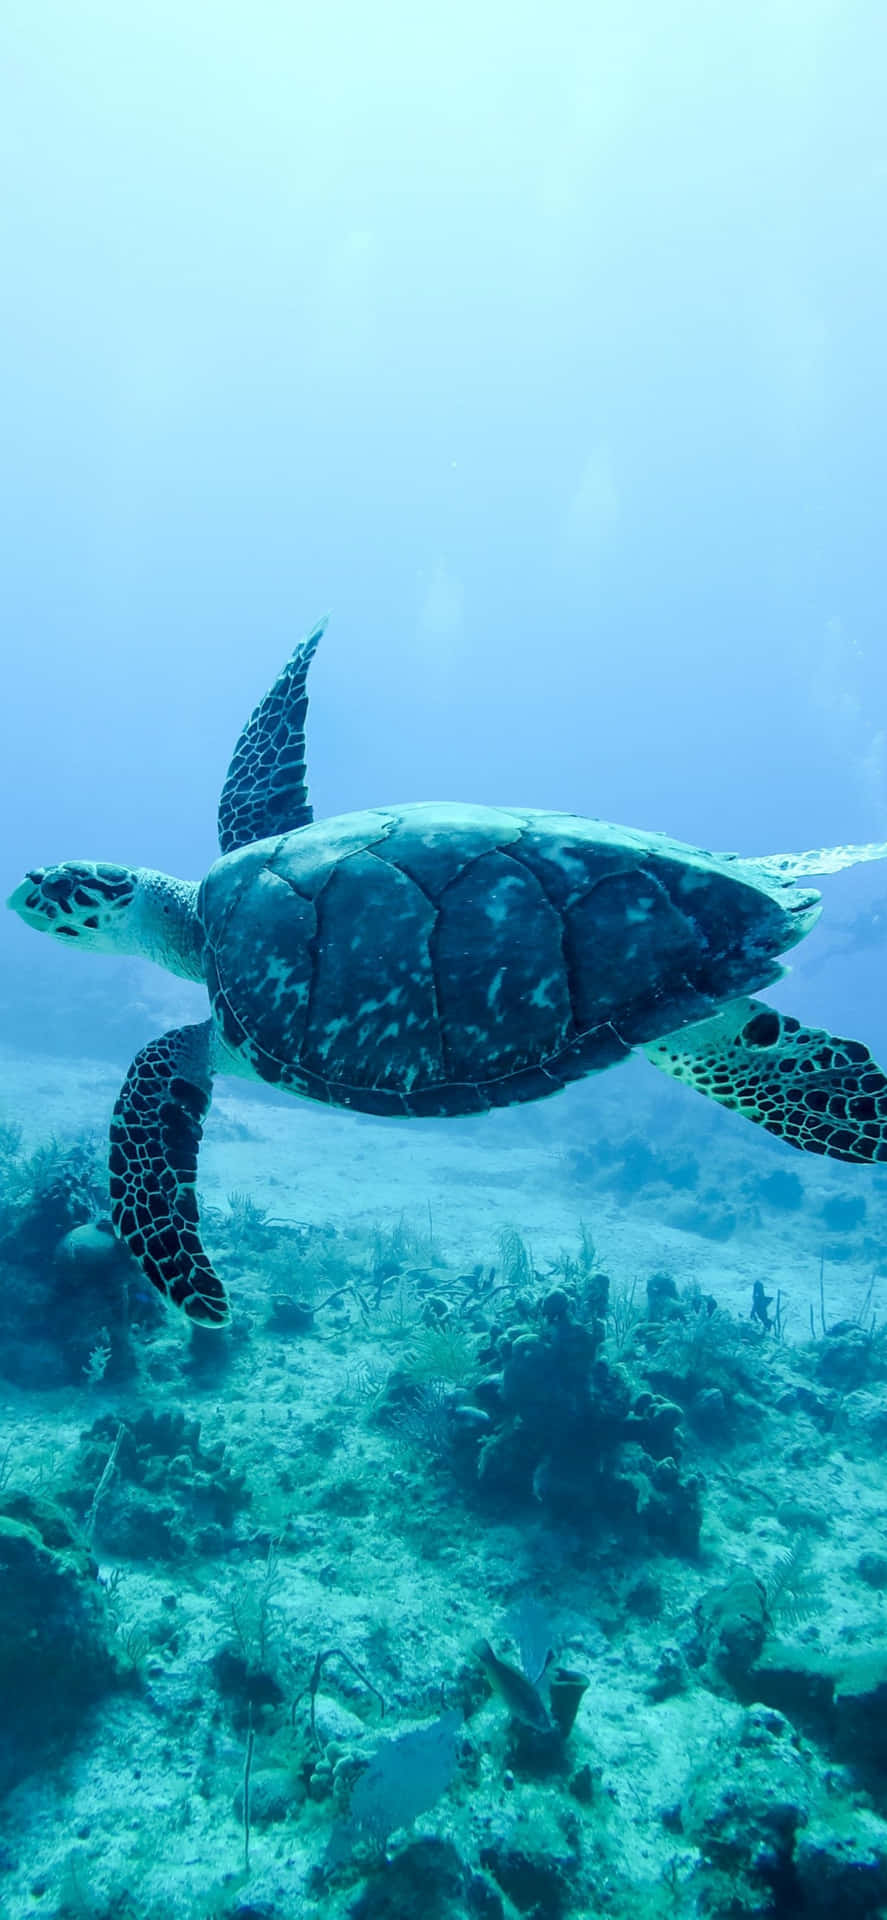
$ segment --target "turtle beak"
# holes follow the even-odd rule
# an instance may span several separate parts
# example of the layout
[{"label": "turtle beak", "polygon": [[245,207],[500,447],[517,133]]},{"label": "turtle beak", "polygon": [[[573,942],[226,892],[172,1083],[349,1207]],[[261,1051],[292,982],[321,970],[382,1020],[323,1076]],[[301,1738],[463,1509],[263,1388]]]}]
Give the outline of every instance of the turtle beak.
[{"label": "turtle beak", "polygon": [[39,889],[45,870],[39,869],[31,871],[8,898],[6,903],[7,907],[18,914],[29,926],[44,926],[46,916],[41,910],[42,903]]}]

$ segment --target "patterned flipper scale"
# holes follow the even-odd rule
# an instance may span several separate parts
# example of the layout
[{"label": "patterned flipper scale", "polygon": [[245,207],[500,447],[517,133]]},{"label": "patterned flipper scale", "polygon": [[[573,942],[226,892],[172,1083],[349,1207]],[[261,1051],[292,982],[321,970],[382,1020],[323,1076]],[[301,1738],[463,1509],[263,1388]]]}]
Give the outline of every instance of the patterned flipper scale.
[{"label": "patterned flipper scale", "polygon": [[115,1105],[111,1126],[109,1167],[113,1225],[151,1283],[193,1321],[212,1326],[225,1325],[229,1316],[226,1293],[202,1247],[195,1182],[198,1152],[212,1087],[212,1022],[172,1030],[149,1043],[135,1056]]},{"label": "patterned flipper scale", "polygon": [[887,1162],[887,1078],[862,1042],[836,1038],[823,1029],[808,1027],[755,999],[747,998],[729,1005],[722,1013],[644,1047],[653,1064],[803,1151],[851,1162]]},{"label": "patterned flipper scale", "polygon": [[222,854],[310,823],[314,817],[307,791],[305,725],[308,704],[307,673],[327,623],[324,618],[301,643],[253,713],[238,741],[223,787],[218,814],[219,843]]}]

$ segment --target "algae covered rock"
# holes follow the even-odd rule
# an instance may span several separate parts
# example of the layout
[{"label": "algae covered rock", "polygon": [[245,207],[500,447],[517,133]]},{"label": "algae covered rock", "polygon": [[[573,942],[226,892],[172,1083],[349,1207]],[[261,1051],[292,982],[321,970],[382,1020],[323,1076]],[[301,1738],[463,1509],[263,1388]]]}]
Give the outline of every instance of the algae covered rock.
[{"label": "algae covered rock", "polygon": [[812,1920],[870,1920],[881,1913],[887,1900],[887,1822],[865,1808],[848,1809],[839,1819],[815,1819],[798,1837],[795,1853],[795,1868],[804,1903],[803,1912]]},{"label": "algae covered rock", "polygon": [[559,1854],[553,1851],[541,1834],[537,1837],[530,1831],[515,1831],[491,1841],[481,1848],[480,1862],[520,1914],[536,1915],[539,1920],[560,1920],[572,1904],[576,1864],[575,1856],[565,1850]]},{"label": "algae covered rock", "polygon": [[887,1441],[887,1389],[881,1387],[874,1390],[865,1390],[861,1388],[848,1392],[841,1405],[841,1415],[851,1432],[863,1438],[880,1450]]},{"label": "algae covered rock", "polygon": [[95,1150],[90,1142],[82,1141],[61,1149],[55,1142],[38,1150],[29,1160],[23,1160],[13,1178],[6,1178],[14,1199],[5,1202],[0,1220],[0,1260],[20,1267],[41,1266],[51,1260],[57,1245],[71,1230],[92,1220],[101,1210],[107,1197],[104,1171]]},{"label": "algae covered rock", "polygon": [[89,1709],[124,1679],[114,1648],[95,1563],[61,1511],[45,1500],[25,1493],[0,1495],[0,1697],[0,1790],[6,1790],[70,1738]]},{"label": "algae covered rock", "polygon": [[745,1691],[749,1672],[762,1651],[767,1629],[766,1593],[762,1582],[747,1569],[739,1569],[726,1584],[710,1589],[695,1606],[694,1618],[709,1667],[737,1690]]},{"label": "algae covered rock", "polygon": [[887,1555],[877,1550],[869,1549],[861,1553],[857,1562],[857,1572],[861,1580],[874,1589],[880,1591],[887,1589]]},{"label": "algae covered rock", "polygon": [[252,1498],[242,1473],[231,1464],[223,1442],[208,1446],[202,1441],[200,1420],[189,1420],[178,1410],[144,1411],[129,1425],[109,1414],[101,1416],[83,1437],[74,1480],[66,1498],[81,1511],[86,1511],[122,1427],[115,1457],[115,1473],[103,1499],[96,1524],[96,1535],[105,1551],[134,1559],[179,1560],[192,1551],[211,1555],[224,1552],[231,1541],[236,1517]]},{"label": "algae covered rock", "polygon": [[83,1379],[131,1380],[137,1366],[132,1331],[157,1326],[162,1316],[159,1300],[114,1232],[107,1214],[107,1182],[103,1162],[92,1143],[83,1141],[64,1149],[54,1141],[27,1158],[0,1156],[0,1261],[14,1284],[5,1284],[0,1297],[0,1374],[26,1389],[82,1384]]},{"label": "algae covered rock", "polygon": [[814,1646],[778,1641],[769,1643],[749,1670],[744,1685],[753,1697],[785,1712],[807,1733],[830,1748],[840,1758],[881,1788],[887,1769],[887,1645],[869,1647],[852,1654],[827,1653]]},{"label": "algae covered rock", "polygon": [[403,1920],[406,1915],[422,1916],[422,1920],[463,1920],[467,1874],[452,1841],[427,1836],[408,1843],[374,1875],[349,1909],[350,1920]]},{"label": "algae covered rock", "polygon": [[693,1554],[697,1549],[701,1522],[703,1481],[697,1475],[682,1476],[678,1463],[683,1445],[680,1406],[656,1391],[634,1389],[626,1370],[600,1357],[607,1284],[605,1276],[595,1275],[595,1291],[586,1320],[573,1317],[579,1303],[563,1288],[552,1289],[535,1311],[527,1309],[525,1319],[497,1333],[481,1359],[499,1370],[480,1381],[475,1394],[485,1417],[475,1451],[474,1475],[483,1491],[513,1500],[538,1502],[571,1521],[601,1521],[674,1552]]},{"label": "algae covered rock", "polygon": [[823,1339],[817,1345],[815,1353],[817,1376],[825,1385],[847,1393],[863,1387],[872,1380],[883,1379],[883,1368],[880,1354],[868,1331],[854,1323],[841,1322],[827,1330]]},{"label": "algae covered rock", "polygon": [[[709,1891],[706,1903],[693,1911],[774,1914],[803,1913],[803,1907],[771,1905],[774,1896],[783,1895],[794,1886],[794,1858],[798,1835],[806,1828],[815,1787],[813,1772],[791,1724],[775,1711],[757,1706],[747,1710],[737,1728],[699,1768],[682,1809],[684,1831],[700,1850],[699,1882]],[[736,1907],[719,1905],[721,1892],[737,1897]]]},{"label": "algae covered rock", "polygon": [[822,1738],[832,1734],[834,1723],[834,1698],[835,1662],[814,1646],[780,1640],[769,1642],[748,1672],[747,1689],[755,1699],[789,1716],[792,1721],[815,1737]]},{"label": "algae covered rock", "polygon": [[867,1649],[843,1659],[835,1679],[834,1704],[836,1735],[842,1752],[855,1763],[883,1772],[887,1769],[887,1645]]}]

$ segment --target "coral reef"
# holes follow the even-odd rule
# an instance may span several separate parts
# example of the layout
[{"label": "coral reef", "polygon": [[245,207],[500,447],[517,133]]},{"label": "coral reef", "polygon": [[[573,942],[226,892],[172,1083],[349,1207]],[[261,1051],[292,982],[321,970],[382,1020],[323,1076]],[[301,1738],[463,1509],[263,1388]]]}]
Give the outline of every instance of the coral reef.
[{"label": "coral reef", "polygon": [[[385,1920],[413,1910],[443,1920],[579,1920],[598,1911],[619,1920],[814,1919],[834,1911],[879,1920],[884,1897],[887,1767],[879,1462],[887,1385],[879,1301],[868,1277],[848,1309],[844,1263],[826,1264],[809,1340],[803,1311],[787,1341],[785,1272],[749,1262],[725,1306],[703,1233],[656,1241],[646,1264],[599,1255],[586,1225],[539,1248],[513,1227],[452,1253],[431,1217],[370,1227],[296,1223],[235,1190],[205,1218],[242,1274],[231,1333],[185,1338],[177,1322],[144,1318],[102,1218],[101,1195],[62,1170],[43,1241],[27,1204],[31,1164],[13,1142],[4,1259],[15,1281],[2,1363],[20,1398],[0,1454],[0,1559],[14,1571],[5,1678],[17,1704],[0,1788],[20,1795],[51,1759],[65,1760],[65,1842],[17,1813],[0,1860],[16,1899],[52,1898],[61,1920],[89,1911],[106,1920],[285,1920],[297,1903],[306,1920]],[[668,1211],[709,1204],[687,1154],[633,1145],[600,1161],[598,1182],[639,1179]],[[150,1780],[152,1820],[121,1821],[117,1775],[123,1738],[130,1792]],[[797,1195],[774,1179],[754,1204],[795,1232]],[[879,1223],[868,1217],[819,1225],[854,1246]],[[49,1635],[21,1651],[24,1609],[39,1609]]]},{"label": "coral reef", "polygon": [[67,1505],[82,1516],[87,1513],[113,1451],[114,1471],[95,1518],[94,1537],[104,1552],[132,1559],[179,1560],[190,1554],[210,1555],[224,1552],[232,1543],[236,1520],[251,1500],[243,1473],[230,1464],[223,1441],[208,1449],[201,1443],[201,1422],[172,1411],[144,1411],[128,1425],[112,1414],[100,1415],[84,1436],[63,1496]]},{"label": "coral reef", "polygon": [[163,1315],[160,1303],[113,1232],[107,1214],[106,1176],[102,1156],[91,1142],[81,1140],[65,1147],[54,1142],[28,1156],[15,1139],[0,1144],[0,1176],[4,1193],[0,1206],[0,1272],[5,1276],[0,1295],[0,1370],[6,1379],[24,1388],[52,1388],[78,1382],[84,1375],[113,1384],[132,1380],[138,1368],[135,1334],[157,1328]]},{"label": "coral reef", "polygon": [[0,1653],[0,1791],[66,1749],[87,1713],[128,1677],[113,1640],[113,1629],[97,1579],[98,1568],[84,1541],[71,1526],[62,1510],[44,1497],[6,1487],[0,1494]]}]

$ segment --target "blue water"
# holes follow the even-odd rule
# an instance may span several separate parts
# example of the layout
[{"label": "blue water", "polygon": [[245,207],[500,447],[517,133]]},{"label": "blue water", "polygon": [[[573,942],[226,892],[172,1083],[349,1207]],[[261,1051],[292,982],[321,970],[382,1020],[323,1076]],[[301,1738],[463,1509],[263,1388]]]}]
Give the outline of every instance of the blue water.
[{"label": "blue water", "polygon": [[[215,857],[216,800],[240,726],[300,636],[328,609],[331,624],[310,675],[309,776],[316,816],[385,803],[442,798],[570,810],[749,854],[887,839],[887,573],[884,566],[887,292],[883,86],[887,20],[875,0],[517,4],[273,4],[7,0],[0,14],[0,379],[0,581],[3,673],[0,772],[4,897],[28,867],[76,857],[143,865],[198,879]],[[125,1065],[173,1010],[202,1019],[203,996],[180,982],[169,1002],[145,962],[73,955],[0,914],[0,1046],[18,1055]],[[887,862],[823,881],[827,912],[771,997],[779,1006],[865,1040],[887,1065]],[[734,1131],[749,1166],[752,1130],[663,1087],[656,1148],[690,1124],[696,1153]],[[575,1112],[612,1115],[616,1079],[596,1110],[589,1090],[567,1092],[544,1137],[575,1145]],[[40,1133],[39,1094],[21,1111],[21,1072],[2,1116]],[[472,1133],[478,1167],[506,1136],[498,1119]],[[102,1134],[110,1102],[84,1095],[83,1129]],[[796,1166],[763,1139],[761,1166]]]},{"label": "blue water", "polygon": [[[747,850],[881,837],[887,831],[885,589],[881,560],[886,276],[878,215],[884,163],[878,63],[887,34],[877,6],[615,7],[456,7],[419,20],[411,7],[216,8],[211,32],[162,3],[123,19],[114,6],[6,6],[0,26],[4,94],[2,571],[5,680],[1,768],[5,871],[81,853],[199,875],[213,855],[214,799],[241,721],[299,634],[328,606],[335,617],[312,679],[311,775],[318,812],[414,796],[563,806]],[[3,923],[3,1022],[15,1034],[20,984],[75,1006],[70,965]]]}]

